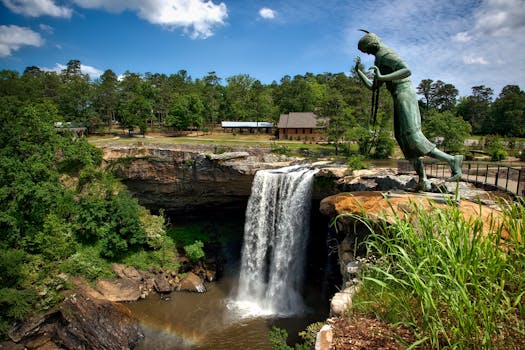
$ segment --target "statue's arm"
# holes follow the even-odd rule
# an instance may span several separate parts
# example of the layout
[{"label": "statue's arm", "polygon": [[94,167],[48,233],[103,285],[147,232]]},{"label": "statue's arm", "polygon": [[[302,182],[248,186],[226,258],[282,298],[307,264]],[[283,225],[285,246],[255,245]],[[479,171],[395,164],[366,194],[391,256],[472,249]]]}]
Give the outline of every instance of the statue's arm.
[{"label": "statue's arm", "polygon": [[408,77],[411,75],[411,71],[407,68],[402,68],[395,71],[391,73],[384,75],[382,75],[377,66],[373,66],[369,69],[373,69],[375,73],[375,76],[378,81],[390,81],[403,79]]},{"label": "statue's arm", "polygon": [[360,65],[360,60],[358,57],[356,60],[356,64],[354,68],[354,69],[357,74],[359,78],[365,85],[368,89],[372,89],[373,85],[373,82],[366,76],[364,72],[361,71],[359,67]]}]

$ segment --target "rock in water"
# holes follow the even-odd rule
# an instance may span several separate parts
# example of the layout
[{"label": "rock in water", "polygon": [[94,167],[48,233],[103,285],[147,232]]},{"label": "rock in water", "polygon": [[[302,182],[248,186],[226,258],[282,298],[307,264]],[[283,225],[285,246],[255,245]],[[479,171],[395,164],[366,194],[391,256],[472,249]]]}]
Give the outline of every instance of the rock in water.
[{"label": "rock in water", "polygon": [[201,278],[192,272],[189,272],[186,277],[183,278],[180,283],[179,287],[177,289],[178,291],[182,291],[199,292],[199,293],[206,292],[206,288]]}]

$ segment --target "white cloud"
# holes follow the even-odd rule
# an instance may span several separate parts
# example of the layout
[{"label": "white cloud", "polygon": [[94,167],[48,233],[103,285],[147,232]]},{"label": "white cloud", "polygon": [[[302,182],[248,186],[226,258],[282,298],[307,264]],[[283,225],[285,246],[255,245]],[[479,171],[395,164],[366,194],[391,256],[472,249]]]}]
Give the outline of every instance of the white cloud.
[{"label": "white cloud", "polygon": [[[86,65],[81,64],[81,72],[84,74],[88,74],[91,79],[95,79],[99,77],[103,74],[103,71],[94,67]],[[41,67],[42,70],[55,72],[59,74],[68,67],[67,66],[67,65],[56,63],[55,67],[51,68]]]},{"label": "white cloud", "polygon": [[72,14],[72,10],[69,8],[56,5],[53,0],[1,0],[4,5],[10,10],[15,13],[31,17],[37,17],[45,15],[49,16],[70,18]]},{"label": "white cloud", "polygon": [[466,32],[459,32],[452,37],[452,40],[457,42],[464,43],[468,42],[473,38]]},{"label": "white cloud", "polygon": [[111,1],[103,0],[73,0],[78,5],[85,8],[101,8],[111,12],[120,12],[125,10],[129,10],[137,12],[138,16],[152,23],[164,26],[170,29],[181,28],[194,39],[204,39],[213,35],[216,27],[224,24],[228,14],[227,7],[224,3],[216,4],[212,1],[196,0],[115,0]]},{"label": "white cloud", "polygon": [[516,30],[523,29],[525,26],[525,1],[521,0],[486,0],[478,10],[476,14],[476,23],[475,30],[483,32],[485,34],[498,36],[507,35]]},{"label": "white cloud", "polygon": [[501,90],[505,85],[516,84],[523,87],[525,79],[525,0],[399,0],[394,2],[390,0],[375,0],[370,2],[352,4],[348,12],[356,13],[348,23],[347,38],[351,56],[360,55],[365,65],[373,65],[373,57],[367,57],[357,50],[357,42],[362,35],[355,30],[359,28],[364,28],[376,33],[407,62],[412,72],[411,80],[416,87],[422,79],[442,80],[455,85],[463,96],[471,93],[471,86],[482,85],[493,88],[496,92]]},{"label": "white cloud", "polygon": [[262,8],[259,10],[259,14],[261,18],[266,19],[274,19],[276,16],[276,12],[273,10],[269,8]]},{"label": "white cloud", "polygon": [[0,57],[5,57],[11,55],[12,51],[17,51],[23,46],[34,46],[38,47],[43,45],[44,41],[39,33],[35,32],[29,28],[25,27],[21,27],[14,25],[0,25]]},{"label": "white cloud", "polygon": [[95,79],[99,77],[103,74],[103,71],[94,67],[86,65],[82,65],[81,63],[81,69],[82,73],[87,74],[89,75],[91,79]]},{"label": "white cloud", "polygon": [[468,56],[463,56],[463,62],[466,64],[478,64],[485,65],[489,63],[489,62],[486,61],[484,57],[478,56],[466,55]]},{"label": "white cloud", "polygon": [[51,34],[53,34],[54,30],[53,27],[50,26],[45,24],[40,24],[39,27],[41,30],[41,31]]}]

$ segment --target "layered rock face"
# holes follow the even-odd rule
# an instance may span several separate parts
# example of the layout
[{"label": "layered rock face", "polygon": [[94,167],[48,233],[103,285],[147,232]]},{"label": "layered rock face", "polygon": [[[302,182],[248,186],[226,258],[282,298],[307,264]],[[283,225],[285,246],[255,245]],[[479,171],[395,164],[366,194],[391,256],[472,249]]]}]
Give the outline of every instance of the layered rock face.
[{"label": "layered rock face", "polygon": [[59,307],[24,323],[10,332],[9,336],[15,343],[8,342],[0,344],[0,348],[15,349],[91,349],[96,350],[119,349],[134,349],[143,335],[137,320],[132,315],[128,308],[121,304],[112,302],[103,298],[100,294],[83,282],[76,280],[76,291],[70,294]]},{"label": "layered rock face", "polygon": [[242,202],[246,202],[249,197],[254,174],[258,170],[286,166],[292,164],[293,160],[282,156],[271,154],[269,150],[245,148],[228,148],[228,152],[223,152],[215,146],[167,145],[143,145],[137,144],[129,146],[109,146],[103,147],[105,162],[123,181],[131,192],[140,200],[141,204],[153,209],[179,210],[195,208],[201,206],[219,206]]}]

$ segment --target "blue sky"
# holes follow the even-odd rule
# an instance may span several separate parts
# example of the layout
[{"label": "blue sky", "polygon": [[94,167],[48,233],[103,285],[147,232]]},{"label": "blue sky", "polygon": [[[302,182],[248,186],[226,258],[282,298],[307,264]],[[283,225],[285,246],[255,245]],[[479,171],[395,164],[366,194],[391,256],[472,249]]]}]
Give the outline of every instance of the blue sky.
[{"label": "blue sky", "polygon": [[172,74],[184,68],[194,78],[201,78],[213,70],[221,79],[238,74],[247,74],[266,83],[279,80],[285,75],[331,72],[350,72],[355,56],[361,56],[366,67],[371,65],[373,58],[357,51],[357,43],[362,34],[357,29],[364,28],[377,34],[406,61],[412,71],[412,81],[415,86],[423,79],[443,80],[456,86],[462,96],[471,94],[471,86],[483,85],[493,88],[496,96],[504,85],[516,84],[525,89],[525,0],[368,0],[354,1],[322,0],[252,1],[246,0],[224,1],[184,0],[0,0],[0,69],[12,69],[20,71],[32,64],[48,70],[59,70],[71,59],[80,59],[84,72],[95,78],[108,68],[120,76],[127,70],[138,73],[150,72]]}]

